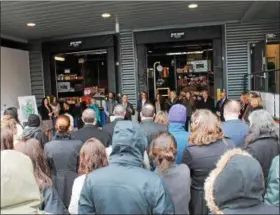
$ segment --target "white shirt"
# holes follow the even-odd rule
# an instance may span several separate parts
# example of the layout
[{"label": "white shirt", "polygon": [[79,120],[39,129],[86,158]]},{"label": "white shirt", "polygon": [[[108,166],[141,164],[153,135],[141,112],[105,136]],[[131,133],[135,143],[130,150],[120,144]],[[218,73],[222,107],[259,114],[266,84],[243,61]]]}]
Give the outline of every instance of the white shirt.
[{"label": "white shirt", "polygon": [[80,197],[81,191],[85,182],[86,176],[85,174],[76,178],[74,181],[72,189],[72,194],[69,207],[68,210],[70,214],[78,214],[78,202]]}]

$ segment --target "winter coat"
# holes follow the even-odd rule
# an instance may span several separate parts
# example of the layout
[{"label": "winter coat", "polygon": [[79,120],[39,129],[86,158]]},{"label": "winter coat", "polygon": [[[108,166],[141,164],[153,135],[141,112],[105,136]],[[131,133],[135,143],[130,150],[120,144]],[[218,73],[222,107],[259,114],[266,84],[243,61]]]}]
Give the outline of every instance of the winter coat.
[{"label": "winter coat", "polygon": [[34,168],[31,159],[27,156],[20,152],[13,150],[2,150],[1,153],[1,214],[37,214],[42,200],[40,195],[40,191],[35,179],[34,174]]},{"label": "winter coat", "polygon": [[177,155],[176,162],[177,164],[181,164],[182,160],[183,154],[185,150],[188,146],[189,145],[188,142],[189,134],[185,129],[185,125],[180,123],[170,123],[168,127],[168,131],[173,135],[177,143]]},{"label": "winter coat", "polygon": [[246,111],[245,112],[243,116],[243,121],[247,123],[249,123],[249,115],[254,111],[263,109],[263,107],[262,106],[254,107],[248,106]]},{"label": "winter coat", "polygon": [[57,214],[69,214],[68,210],[65,207],[62,201],[58,195],[57,191],[52,187],[46,187],[43,192],[43,196],[44,200],[41,205],[40,208],[42,210],[48,213]]},{"label": "winter coat", "polygon": [[141,129],[143,130],[145,135],[147,138],[148,144],[148,148],[150,147],[153,137],[160,132],[168,131],[167,130],[167,125],[160,124],[156,123],[151,119],[145,119],[147,120],[142,120],[142,122],[140,124]]},{"label": "winter coat", "polygon": [[48,138],[45,134],[40,127],[27,127],[29,126],[25,127],[23,131],[22,136],[26,138],[33,138],[37,139],[40,143],[43,149],[45,144],[46,143],[48,142]]},{"label": "winter coat", "polygon": [[255,159],[246,152],[238,148],[236,148],[224,154],[218,162],[216,167],[210,174],[206,180],[204,188],[205,190],[205,198],[210,211],[214,214],[279,214],[279,208],[272,206],[264,205],[262,195],[265,189],[262,171],[261,167],[257,160]]},{"label": "winter coat", "polygon": [[173,201],[175,209],[175,214],[189,214],[189,204],[191,196],[190,195],[190,186],[191,184],[190,171],[187,165],[183,164],[178,164],[180,165],[175,165],[170,168],[169,168],[167,172],[161,173],[156,167],[155,172],[158,174],[162,176]]},{"label": "winter coat", "polygon": [[267,180],[269,171],[273,158],[280,154],[280,149],[279,140],[275,138],[273,138],[268,135],[262,135],[256,139],[252,142],[248,144],[245,146],[245,150],[248,152],[255,158],[260,162],[261,168],[262,166],[265,182],[265,186],[267,186]]},{"label": "winter coat", "polygon": [[207,109],[213,112],[215,112],[215,107],[214,100],[210,97],[208,97],[206,101],[206,103],[203,98],[199,101],[197,101],[196,106],[197,109]]},{"label": "winter coat", "polygon": [[220,114],[220,119],[222,122],[225,121],[224,114],[224,107],[228,100],[227,98],[223,99],[222,99],[218,101],[217,100],[216,107],[216,112],[219,112]]},{"label": "winter coat", "polygon": [[[133,105],[131,103],[127,102],[126,108],[126,112],[125,119],[128,120],[132,120],[132,115],[136,114],[135,113],[135,111]],[[130,108],[131,110],[132,111],[129,110]]]},{"label": "winter coat", "polygon": [[59,135],[57,134],[53,141],[46,143],[44,150],[51,171],[52,179],[54,187],[57,191],[65,206],[68,208],[71,196],[71,190],[73,185],[74,179],[78,176],[79,154],[81,148],[84,143],[79,140],[73,140],[70,135]]},{"label": "winter coat", "polygon": [[96,116],[97,122],[97,123],[101,123],[101,119],[100,112],[99,108],[97,104],[90,104],[89,107],[90,108],[93,110],[94,110]]},{"label": "winter coat", "polygon": [[[112,139],[113,134],[115,126],[117,123],[117,122],[125,120],[122,118],[116,118],[115,120],[109,123],[108,123],[105,125],[104,126],[102,130],[108,133],[109,133],[111,139]],[[110,140],[110,144],[112,141],[112,140]]]},{"label": "winter coat", "polygon": [[208,214],[208,210],[204,198],[204,190],[203,188],[205,179],[209,175],[210,171],[214,169],[217,162],[224,153],[228,150],[234,148],[234,144],[228,138],[223,140],[219,140],[215,142],[208,145],[197,146],[195,145],[190,145],[185,151],[182,159],[182,163],[187,164],[190,169],[192,181],[191,190],[190,213],[193,214]]},{"label": "winter coat", "polygon": [[160,177],[156,173],[148,171],[141,166],[143,166],[144,152],[147,146],[147,140],[139,126],[136,122],[128,121],[121,121],[117,123],[113,136],[112,151],[110,158],[110,165],[106,167],[98,169],[89,174],[81,192],[78,209],[79,214],[174,214],[174,206],[170,196]]},{"label": "winter coat", "polygon": [[234,120],[228,120],[222,123],[222,129],[225,136],[231,139],[234,143],[236,147],[240,147],[243,148],[245,143],[245,139],[248,134],[248,125],[241,120],[237,119],[232,119]]},{"label": "winter coat", "polygon": [[279,199],[280,191],[279,193],[280,182],[280,178],[279,174],[280,170],[279,171],[280,161],[279,163],[280,154],[273,159],[271,167],[269,172],[268,181],[268,185],[265,197],[265,203],[271,205],[278,206],[279,208]]},{"label": "winter coat", "polygon": [[110,134],[97,128],[97,127],[93,125],[87,124],[82,128],[72,133],[72,138],[78,140],[82,141],[83,143],[87,141],[89,139],[94,137],[95,138],[101,141],[105,147],[109,146],[111,141],[111,137]]},{"label": "winter coat", "polygon": [[104,107],[104,111],[106,115],[108,118],[113,114],[114,108],[117,104],[118,104],[116,100],[112,99],[108,99],[106,102],[106,105]]}]

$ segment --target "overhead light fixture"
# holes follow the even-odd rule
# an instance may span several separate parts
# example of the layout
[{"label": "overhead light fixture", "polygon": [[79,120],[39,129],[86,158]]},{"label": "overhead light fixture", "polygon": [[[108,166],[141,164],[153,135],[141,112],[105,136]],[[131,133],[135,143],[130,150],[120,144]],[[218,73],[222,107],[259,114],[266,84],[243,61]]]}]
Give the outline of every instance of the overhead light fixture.
[{"label": "overhead light fixture", "polygon": [[151,49],[150,51],[149,49],[148,53],[152,53]]},{"label": "overhead light fixture", "polygon": [[171,53],[167,53],[165,54],[169,56],[176,55],[186,55],[197,54],[201,54],[204,52],[202,51],[194,51],[190,52],[177,52]]},{"label": "overhead light fixture", "polygon": [[198,7],[198,5],[196,4],[190,4],[189,3],[188,8],[193,9]]},{"label": "overhead light fixture", "polygon": [[27,26],[30,27],[35,27],[37,25],[34,23],[27,23]]},{"label": "overhead light fixture", "polygon": [[56,56],[53,58],[57,61],[65,61],[65,58],[63,57]]},{"label": "overhead light fixture", "polygon": [[111,14],[107,13],[103,13],[102,16],[103,18],[107,18],[111,17]]}]

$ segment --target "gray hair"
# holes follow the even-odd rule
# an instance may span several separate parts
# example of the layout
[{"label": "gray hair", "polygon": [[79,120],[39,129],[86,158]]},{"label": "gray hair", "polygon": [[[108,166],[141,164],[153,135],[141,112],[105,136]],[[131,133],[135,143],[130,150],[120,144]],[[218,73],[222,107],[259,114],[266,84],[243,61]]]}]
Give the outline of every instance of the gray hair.
[{"label": "gray hair", "polygon": [[265,110],[261,109],[263,110],[258,110],[254,111],[250,114],[248,119],[249,119],[250,124],[249,129],[249,133],[247,137],[246,138],[246,143],[249,144],[253,142],[260,137],[265,135],[266,136],[274,138],[279,139],[279,134],[277,126],[271,114]]},{"label": "gray hair", "polygon": [[113,115],[115,116],[119,116],[123,117],[126,113],[126,110],[124,106],[120,104],[116,105],[114,108]]},{"label": "gray hair", "polygon": [[147,104],[145,104],[142,108],[141,112],[143,117],[154,117],[155,113],[155,109],[153,105],[149,103]]},{"label": "gray hair", "polygon": [[90,123],[90,124],[94,123],[96,118],[96,114],[94,110],[90,108],[88,108],[84,110],[82,114],[82,121],[85,123]]},{"label": "gray hair", "polygon": [[241,107],[240,103],[238,101],[234,100],[230,100],[225,104],[224,108],[224,112],[233,114],[237,114],[239,115]]}]

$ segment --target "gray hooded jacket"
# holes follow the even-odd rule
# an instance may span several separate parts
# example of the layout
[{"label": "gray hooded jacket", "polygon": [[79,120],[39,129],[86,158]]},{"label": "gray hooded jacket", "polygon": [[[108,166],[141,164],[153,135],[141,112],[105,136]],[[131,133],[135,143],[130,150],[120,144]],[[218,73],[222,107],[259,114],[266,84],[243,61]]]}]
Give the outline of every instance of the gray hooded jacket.
[{"label": "gray hooded jacket", "polygon": [[89,174],[81,192],[78,209],[78,214],[174,214],[174,206],[170,196],[160,177],[155,173],[148,171],[143,168],[143,160],[144,152],[147,146],[147,139],[137,123],[130,121],[119,121],[114,130],[112,146],[112,152],[110,156],[110,165],[106,167],[95,170]]}]

